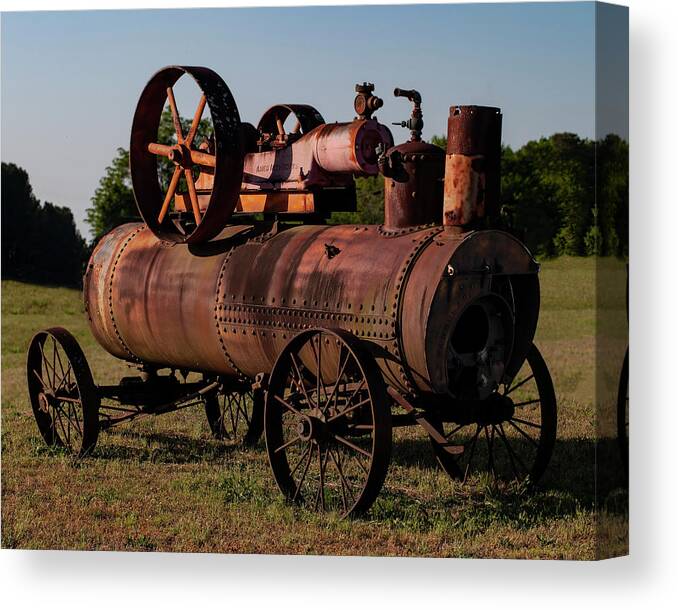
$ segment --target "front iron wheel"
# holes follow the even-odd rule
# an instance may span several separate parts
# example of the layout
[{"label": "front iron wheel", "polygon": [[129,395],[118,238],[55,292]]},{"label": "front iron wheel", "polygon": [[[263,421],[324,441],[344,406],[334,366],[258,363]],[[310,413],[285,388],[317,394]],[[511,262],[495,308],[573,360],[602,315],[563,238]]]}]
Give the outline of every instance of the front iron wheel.
[{"label": "front iron wheel", "polygon": [[472,474],[479,471],[489,471],[495,479],[527,481],[534,484],[543,476],[552,455],[555,444],[557,425],[557,406],[554,388],[548,369],[537,347],[533,344],[521,369],[511,382],[506,384],[486,402],[486,411],[480,402],[476,418],[439,424],[439,429],[450,444],[463,446],[464,450],[460,455],[451,455],[432,439],[434,452],[440,465],[451,477],[465,481]]},{"label": "front iron wheel", "polygon": [[316,329],[298,334],[282,351],[272,371],[267,392],[265,411],[265,434],[268,456],[275,480],[283,494],[290,500],[316,510],[337,512],[343,516],[354,515],[367,511],[376,498],[384,482],[390,460],[391,440],[391,416],[383,380],[374,359],[351,334],[336,330]]}]

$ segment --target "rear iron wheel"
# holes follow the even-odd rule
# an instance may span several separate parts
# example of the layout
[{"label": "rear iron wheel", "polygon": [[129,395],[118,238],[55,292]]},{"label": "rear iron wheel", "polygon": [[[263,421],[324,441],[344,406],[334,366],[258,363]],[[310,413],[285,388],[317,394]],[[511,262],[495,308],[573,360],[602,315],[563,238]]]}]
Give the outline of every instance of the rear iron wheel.
[{"label": "rear iron wheel", "polygon": [[234,391],[210,395],[205,401],[205,411],[212,434],[215,438],[249,446],[255,445],[259,439],[263,430],[263,393],[259,391],[248,390]]},{"label": "rear iron wheel", "polygon": [[316,510],[337,512],[344,516],[360,514],[368,510],[376,498],[384,482],[390,460],[391,442],[391,416],[383,379],[374,359],[357,339],[347,332],[316,329],[302,332],[289,342],[278,358],[270,377],[265,406],[265,434],[268,455],[274,477],[282,493],[290,500]]},{"label": "rear iron wheel", "polygon": [[72,454],[83,456],[92,451],[96,443],[99,430],[98,417],[99,399],[87,361],[75,338],[63,328],[55,327],[36,333],[29,346],[27,361],[28,389],[35,419],[42,437],[49,446],[63,447]]},{"label": "rear iron wheel", "polygon": [[489,471],[495,479],[525,481],[534,484],[542,477],[551,458],[555,444],[557,424],[557,403],[552,381],[547,367],[538,349],[532,344],[525,362],[516,376],[485,401],[486,409],[480,403],[476,416],[438,425],[448,443],[463,446],[465,450],[459,455],[450,455],[436,442],[432,440],[434,452],[440,465],[451,477],[465,481],[470,475],[479,471]]}]

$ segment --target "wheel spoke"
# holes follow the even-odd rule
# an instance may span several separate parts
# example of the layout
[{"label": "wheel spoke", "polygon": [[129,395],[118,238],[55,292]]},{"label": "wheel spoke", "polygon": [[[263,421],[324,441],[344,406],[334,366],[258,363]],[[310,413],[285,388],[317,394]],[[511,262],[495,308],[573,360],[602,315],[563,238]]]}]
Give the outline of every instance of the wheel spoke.
[{"label": "wheel spoke", "polygon": [[70,427],[78,428],[73,422],[73,409],[72,404],[68,403],[68,411],[64,410],[63,406],[57,402],[54,406],[65,419],[69,423],[66,431],[70,445]]},{"label": "wheel spoke", "polygon": [[303,414],[282,398],[278,395],[276,393],[273,397],[290,411],[302,417],[303,417]]},{"label": "wheel spoke", "polygon": [[32,369],[32,370],[34,374],[40,382],[42,386],[43,390],[51,387],[47,384],[46,384],[38,372],[34,369]]},{"label": "wheel spoke", "polygon": [[199,207],[199,202],[193,177],[191,168],[184,169],[184,173],[187,185],[193,213],[196,225],[199,225],[202,219],[201,214]]},{"label": "wheel spoke", "polygon": [[342,502],[344,511],[348,510],[347,501],[347,491],[351,498],[351,504],[353,504],[354,500],[351,488],[345,477],[339,461],[335,456],[331,448],[327,448],[334,463],[341,480],[342,488]]},{"label": "wheel spoke", "polygon": [[78,408],[69,403],[69,410],[72,411],[75,421],[76,427],[81,437],[83,433],[82,429],[78,415]]},{"label": "wheel spoke", "polygon": [[541,429],[541,425],[530,422],[520,418],[514,417],[512,417],[510,421],[519,422],[523,424],[537,429]]},{"label": "wheel spoke", "polygon": [[53,369],[52,370],[53,374],[51,379],[49,374],[50,366],[49,361],[45,354],[43,345],[40,343],[38,343],[42,358],[42,362],[45,364],[44,371],[46,376],[49,383],[48,388],[54,390],[54,377],[55,373]]},{"label": "wheel spoke", "polygon": [[294,354],[290,354],[290,358],[298,377],[298,382],[292,375],[292,378],[295,383],[301,390],[304,396],[309,407],[310,410],[315,404],[311,401],[306,389],[300,369],[295,358]]},{"label": "wheel spoke", "polygon": [[342,417],[344,417],[348,414],[365,405],[371,403],[371,398],[367,398],[360,402],[355,404],[350,407],[345,409],[338,413],[327,419],[327,423],[332,422]]},{"label": "wheel spoke", "polygon": [[340,349],[338,361],[337,372],[337,376],[336,381],[327,401],[327,405],[329,405],[334,397],[335,401],[335,406],[336,408],[337,396],[337,391],[342,377],[351,355],[350,356],[350,352],[346,351],[346,356],[342,365],[341,355],[344,348],[342,344]]},{"label": "wheel spoke", "polygon": [[542,401],[539,399],[534,399],[532,400],[524,401],[519,403],[515,403],[514,402],[513,407],[519,407],[526,406],[532,404],[540,403]]},{"label": "wheel spoke", "polygon": [[460,430],[468,426],[468,424],[461,424],[456,427],[450,432],[447,434],[445,434],[445,438],[448,440],[454,434]]},{"label": "wheel spoke", "polygon": [[59,410],[53,405],[52,407],[53,413],[58,421],[63,435],[62,441],[66,443],[70,449],[72,449],[68,440],[65,428]]},{"label": "wheel spoke", "polygon": [[321,406],[321,395],[320,391],[322,386],[324,389],[324,384],[322,384],[322,372],[321,368],[322,362],[322,344],[321,335],[319,334],[315,336],[317,339],[317,345],[316,362],[317,366],[316,385],[317,406],[323,411],[327,408],[326,404],[324,410]]},{"label": "wheel spoke", "polygon": [[297,434],[297,436],[286,442],[282,445],[274,450],[274,453],[277,453],[283,450],[297,442],[301,440],[301,436]]},{"label": "wheel spoke", "polygon": [[237,434],[239,419],[237,409],[234,414],[233,405],[233,400],[232,396],[228,396],[228,410],[231,427],[234,436],[237,438]]},{"label": "wheel spoke", "polygon": [[174,170],[170,183],[163,202],[161,210],[158,216],[158,223],[162,223],[169,209],[171,201],[174,196],[182,172],[181,167],[177,165]]},{"label": "wheel spoke", "polygon": [[488,426],[484,426],[484,431],[486,439],[488,450],[488,468],[492,473],[495,479],[497,478],[494,462],[493,439],[494,441],[494,425],[491,431],[488,431]]},{"label": "wheel spoke", "polygon": [[173,122],[177,137],[177,141],[179,144],[183,144],[183,138],[181,124],[172,87],[167,87],[167,95],[171,111]]},{"label": "wheel spoke", "polygon": [[[317,445],[318,462],[319,472],[319,497],[322,511],[326,511],[325,498],[324,490],[325,478],[324,473],[328,455],[326,450],[324,460],[320,446],[321,445]],[[317,509],[318,497],[316,497],[316,503],[314,509]]]},{"label": "wheel spoke", "polygon": [[506,395],[508,395],[529,381],[534,378],[534,373],[532,373],[526,378],[517,384],[511,387],[506,393]]},{"label": "wheel spoke", "polygon": [[[54,344],[54,350],[57,363],[58,362],[62,377],[58,387],[56,388],[55,393],[56,393],[67,378],[67,373],[64,369],[62,361],[58,350],[56,346],[56,341]],[[70,361],[69,363],[69,370],[70,368]],[[55,371],[56,369],[56,362],[55,364]]]},{"label": "wheel spoke", "polygon": [[332,435],[336,440],[350,448],[371,459],[371,453],[363,449],[357,445],[345,438],[337,434]]},{"label": "wheel spoke", "polygon": [[201,97],[197,108],[189,131],[187,136],[185,140],[185,144],[190,147],[197,132],[202,116],[206,103],[206,96],[203,94]]},{"label": "wheel spoke", "polygon": [[290,472],[290,477],[293,477],[294,473],[296,472],[303,461],[308,454],[312,449],[312,443],[308,442],[306,448],[300,457],[295,466]]},{"label": "wheel spoke", "polygon": [[500,437],[503,441],[508,451],[513,470],[516,476],[516,478],[520,478],[520,476],[516,469],[514,459],[518,461],[520,465],[523,469],[526,475],[530,475],[530,471],[525,464],[518,454],[514,452],[508,439],[503,428],[503,424],[500,423],[498,430]]},{"label": "wheel spoke", "polygon": [[298,496],[300,491],[309,469],[311,463],[313,458],[312,443],[309,443],[308,459],[305,466],[300,480],[298,484],[294,495],[292,499],[294,502]]},{"label": "wheel spoke", "polygon": [[469,456],[467,462],[463,478],[464,483],[468,476],[470,465],[472,461],[477,443],[478,438],[482,429],[480,425],[477,425],[477,429],[471,442],[471,448]]},{"label": "wheel spoke", "polygon": [[538,443],[523,430],[518,426],[514,423],[514,420],[508,420],[508,423],[514,428],[524,437],[534,446],[538,449]]},{"label": "wheel spoke", "polygon": [[364,385],[365,383],[365,378],[363,377],[351,396],[346,402],[346,406],[347,405],[351,404],[353,400]]},{"label": "wheel spoke", "polygon": [[55,396],[63,387],[69,383],[70,379],[70,374],[72,371],[72,367],[69,361],[68,367],[64,376],[59,383],[59,384],[54,390]]}]

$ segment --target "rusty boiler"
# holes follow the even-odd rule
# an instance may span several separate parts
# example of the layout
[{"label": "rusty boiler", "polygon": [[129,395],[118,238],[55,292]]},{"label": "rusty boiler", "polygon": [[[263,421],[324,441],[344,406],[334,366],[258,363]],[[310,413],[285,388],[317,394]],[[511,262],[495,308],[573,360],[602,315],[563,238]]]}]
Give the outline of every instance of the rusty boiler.
[{"label": "rusty boiler", "polygon": [[[538,265],[524,245],[510,234],[492,229],[476,230],[498,207],[501,115],[497,108],[454,106],[450,109],[447,151],[422,141],[421,95],[412,89],[394,91],[411,102],[410,140],[395,147],[390,129],[372,116],[384,104],[367,82],[356,87],[355,117],[351,122],[327,124],[311,106],[292,104],[273,105],[256,127],[242,123],[229,89],[216,74],[204,68],[168,67],[155,75],[144,90],[134,117],[131,145],[131,178],[143,222],[121,225],[102,238],[92,254],[84,279],[84,303],[92,332],[105,351],[140,368],[139,389],[180,372],[201,374],[203,397],[253,391],[247,406],[250,441],[264,431],[274,477],[285,496],[329,510],[325,503],[346,514],[369,509],[387,473],[393,427],[419,424],[429,437],[441,466],[452,475],[465,477],[486,434],[490,453],[515,439],[521,446],[492,462],[493,471],[505,467],[516,476],[538,479],[546,468],[555,438],[555,398],[547,369],[533,343],[539,310]],[[354,178],[382,174],[385,181],[384,223],[377,225],[332,225],[325,222],[332,211],[356,209]],[[177,119],[175,143],[156,143],[157,125],[165,102],[178,117],[171,87],[186,73],[203,91],[191,128],[185,135]],[[526,366],[535,386],[538,424],[520,425],[511,389]],[[195,142],[195,129],[205,107],[209,107],[215,132],[208,142]],[[158,180],[157,156],[172,159],[175,173],[165,191]],[[110,388],[99,392],[101,404],[125,393]],[[527,444],[513,431],[513,425],[530,437]]]}]

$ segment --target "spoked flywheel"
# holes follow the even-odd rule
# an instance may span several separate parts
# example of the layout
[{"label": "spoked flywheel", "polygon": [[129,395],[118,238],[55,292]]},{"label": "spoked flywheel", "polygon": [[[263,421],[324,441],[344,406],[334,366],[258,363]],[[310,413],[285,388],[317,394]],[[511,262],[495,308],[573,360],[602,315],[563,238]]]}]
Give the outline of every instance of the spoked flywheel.
[{"label": "spoked flywheel", "polygon": [[[284,147],[290,142],[306,134],[316,127],[325,123],[321,114],[313,106],[297,104],[279,104],[268,109],[263,115],[259,122],[257,129],[261,150],[273,150]],[[291,117],[295,120],[287,131],[285,125]]]},{"label": "spoked flywheel", "polygon": [[279,356],[270,377],[265,405],[265,435],[269,459],[277,485],[287,498],[315,510],[334,511],[344,516],[364,512],[370,507],[382,487],[389,464],[391,444],[391,422],[389,404],[380,372],[373,358],[356,338],[346,332],[315,329],[301,333],[291,340]]},{"label": "spoked flywheel", "polygon": [[90,370],[83,353],[75,338],[65,329],[57,327],[38,332],[33,338],[29,346],[27,362],[28,388],[33,411],[40,432],[47,445],[63,447],[72,453],[81,456],[91,451],[96,443],[99,429],[98,420],[99,400]]},{"label": "spoked flywheel", "polygon": [[255,445],[259,439],[263,430],[263,392],[244,389],[240,391],[233,391],[210,395],[205,402],[205,410],[211,432],[215,438],[249,446]]},{"label": "spoked flywheel", "polygon": [[[146,224],[155,235],[164,240],[193,244],[209,240],[220,232],[236,207],[242,182],[243,158],[240,117],[234,98],[224,81],[213,71],[205,67],[169,66],[156,73],[143,90],[134,115],[130,147],[130,167],[133,189],[139,211]],[[190,75],[201,91],[191,123],[182,121],[174,93],[174,85],[184,75]],[[169,103],[174,131],[172,142],[160,142],[159,128],[165,102]],[[212,134],[205,142],[198,142],[197,135],[206,106],[211,116]],[[171,162],[172,172],[167,185],[161,184],[157,158],[166,158]],[[210,173],[209,188],[202,189],[196,183],[196,169]],[[180,184],[187,192],[178,197]],[[184,201],[183,209],[177,209],[177,201]]]},{"label": "spoked flywheel", "polygon": [[463,446],[463,452],[458,455],[450,455],[436,442],[432,440],[433,449],[440,465],[451,477],[465,480],[472,474],[482,471],[488,471],[496,478],[506,480],[527,480],[533,484],[541,478],[550,460],[555,445],[557,422],[557,410],[555,393],[548,369],[539,351],[533,344],[530,348],[525,362],[515,377],[487,399],[446,417],[452,421],[438,424],[449,444]]}]

